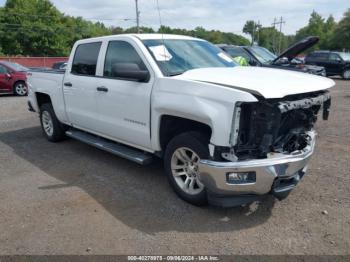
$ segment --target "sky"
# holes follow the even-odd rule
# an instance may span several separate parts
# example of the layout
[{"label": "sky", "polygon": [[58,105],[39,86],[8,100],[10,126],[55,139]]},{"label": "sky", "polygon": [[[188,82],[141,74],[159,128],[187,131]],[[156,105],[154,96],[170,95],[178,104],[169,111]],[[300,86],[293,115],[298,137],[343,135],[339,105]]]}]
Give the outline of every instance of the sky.
[{"label": "sky", "polygon": [[[315,10],[323,16],[328,17],[331,13],[337,21],[340,20],[345,11],[350,8],[350,0],[234,0],[158,0],[160,11],[162,24],[176,28],[181,28],[192,29],[198,26],[201,26],[207,29],[215,29],[227,32],[232,32],[238,34],[242,34],[242,28],[247,20],[251,20],[260,21],[261,26],[271,26],[275,16],[279,18],[282,16],[286,23],[283,26],[282,31],[286,34],[294,34],[297,30],[306,25],[312,11]],[[69,15],[76,16],[81,16],[92,21],[100,21],[108,25],[119,26],[125,28],[135,25],[135,0],[51,0],[59,10]],[[140,25],[155,28],[159,28],[160,22],[157,7],[157,0],[139,0],[140,18]],[[0,0],[0,6],[3,6],[6,0]],[[133,19],[127,21],[124,19]]]}]

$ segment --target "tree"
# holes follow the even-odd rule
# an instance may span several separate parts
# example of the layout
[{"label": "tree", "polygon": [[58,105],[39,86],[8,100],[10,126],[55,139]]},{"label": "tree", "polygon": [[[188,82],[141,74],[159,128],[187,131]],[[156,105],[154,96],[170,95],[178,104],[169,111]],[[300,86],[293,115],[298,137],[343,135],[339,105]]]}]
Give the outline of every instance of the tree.
[{"label": "tree", "polygon": [[254,20],[251,20],[247,21],[243,28],[243,33],[250,35],[252,40],[251,41],[252,44],[254,44],[254,43],[257,38],[258,31],[260,30],[261,26],[253,21]]},{"label": "tree", "polygon": [[348,10],[344,15],[344,16],[336,26],[334,30],[333,39],[332,37],[331,44],[334,49],[350,51],[350,9],[348,9]]},{"label": "tree", "polygon": [[72,44],[77,40],[83,38],[96,36],[110,34],[111,30],[106,28],[102,23],[94,23],[86,21],[80,17],[76,18],[63,15],[49,0],[7,0],[0,13],[0,29],[1,47],[4,53],[11,55],[52,56],[65,56],[69,54]]},{"label": "tree", "polygon": [[300,29],[296,34],[296,39],[299,40],[308,36],[318,36],[320,39],[318,44],[308,50],[309,51],[320,49],[330,49],[331,47],[331,40],[333,37],[334,30],[336,25],[336,23],[333,16],[329,16],[327,20],[325,22],[325,20],[321,15],[314,11],[313,11],[310,17],[308,25]]}]

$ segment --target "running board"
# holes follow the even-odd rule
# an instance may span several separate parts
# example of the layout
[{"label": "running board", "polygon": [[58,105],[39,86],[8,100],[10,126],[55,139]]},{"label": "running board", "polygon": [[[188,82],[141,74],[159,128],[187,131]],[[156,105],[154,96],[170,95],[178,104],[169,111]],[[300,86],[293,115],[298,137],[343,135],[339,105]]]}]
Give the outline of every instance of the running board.
[{"label": "running board", "polygon": [[150,164],[153,160],[153,156],[150,154],[115,142],[78,130],[73,129],[65,132],[67,136],[85,143],[118,156],[122,157],[142,165]]}]

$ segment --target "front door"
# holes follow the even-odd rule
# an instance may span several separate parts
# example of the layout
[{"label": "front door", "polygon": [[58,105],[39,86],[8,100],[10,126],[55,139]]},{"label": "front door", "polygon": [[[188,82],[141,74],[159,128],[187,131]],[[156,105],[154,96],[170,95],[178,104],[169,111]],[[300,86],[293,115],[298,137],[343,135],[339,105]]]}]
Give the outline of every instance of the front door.
[{"label": "front door", "polygon": [[98,84],[97,83],[96,73],[97,63],[101,47],[101,42],[90,43],[82,44],[76,47],[74,58],[71,68],[67,68],[67,72],[64,79],[63,87],[66,106],[66,111],[69,122],[73,124],[73,126],[79,128],[89,131],[97,131],[98,112],[97,111],[96,99],[98,94],[97,89]]},{"label": "front door", "polygon": [[150,148],[151,139],[150,136],[150,107],[152,87],[154,79],[151,75],[149,82],[140,82],[130,79],[120,78],[117,73],[114,73],[113,66],[120,64],[135,64],[141,69],[151,71],[142,58],[142,52],[138,51],[138,47],[131,42],[121,40],[109,41],[106,51],[105,59],[103,67],[103,76],[98,80],[101,90],[97,97],[97,106],[99,114],[99,120],[98,129],[99,133],[103,134],[113,139],[132,145],[137,145],[143,148]]},{"label": "front door", "polygon": [[329,72],[333,74],[341,74],[344,64],[343,60],[339,55],[335,53],[331,53],[329,57],[329,62],[328,69],[329,67]]}]

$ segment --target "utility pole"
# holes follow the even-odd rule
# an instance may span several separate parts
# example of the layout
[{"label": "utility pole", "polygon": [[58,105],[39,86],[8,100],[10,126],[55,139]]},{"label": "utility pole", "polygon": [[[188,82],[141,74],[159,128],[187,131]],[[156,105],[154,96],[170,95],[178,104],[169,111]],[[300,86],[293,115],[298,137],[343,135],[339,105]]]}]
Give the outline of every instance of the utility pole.
[{"label": "utility pole", "polygon": [[[282,34],[282,28],[283,24],[287,23],[283,20],[283,17],[280,17],[280,19],[278,22],[276,18],[274,18],[274,20],[273,25],[272,23],[274,29],[276,29],[276,25],[279,25],[279,33],[280,33],[279,37],[279,41],[278,54],[280,54],[281,50]],[[276,49],[276,46],[275,35],[274,33],[273,41],[274,49]]]},{"label": "utility pole", "polygon": [[260,20],[258,20],[257,29],[257,42],[259,46],[260,36],[260,29],[261,27]]},{"label": "utility pole", "polygon": [[256,26],[255,21],[253,21],[253,26],[252,35],[252,39],[251,46],[255,45],[254,44],[255,36],[255,24]]},{"label": "utility pole", "polygon": [[276,44],[275,39],[275,33],[276,25],[277,21],[275,17],[274,19],[274,22],[272,24],[273,30],[274,28],[273,33],[273,40],[272,38],[273,51],[276,52],[276,47],[275,42]]},{"label": "utility pole", "polygon": [[138,0],[135,0],[136,8],[136,21],[137,33],[140,33],[140,28],[139,24],[140,12],[138,6]]}]

